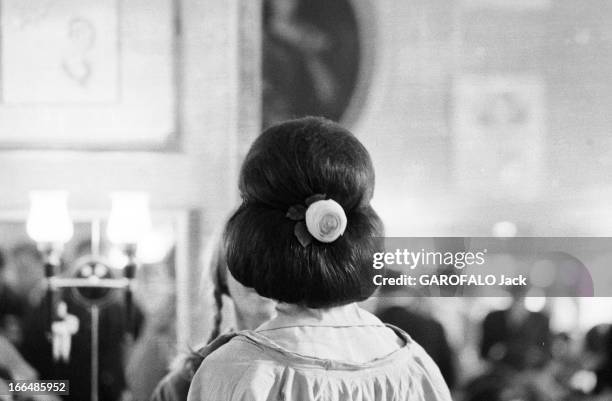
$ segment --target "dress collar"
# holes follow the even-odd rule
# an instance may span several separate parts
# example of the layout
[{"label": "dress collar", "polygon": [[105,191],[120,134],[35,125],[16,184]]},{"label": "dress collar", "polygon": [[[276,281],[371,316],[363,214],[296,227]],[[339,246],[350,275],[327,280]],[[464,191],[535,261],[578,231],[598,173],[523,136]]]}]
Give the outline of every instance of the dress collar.
[{"label": "dress collar", "polygon": [[293,304],[279,303],[276,307],[276,316],[269,321],[258,327],[255,331],[273,330],[288,327],[313,326],[336,327],[365,326],[382,326],[383,324],[379,319],[370,313],[362,309],[355,303],[329,308],[309,308]]},{"label": "dress collar", "polygon": [[329,370],[359,370],[378,366],[391,364],[399,358],[405,358],[407,354],[410,356],[414,350],[413,346],[414,342],[404,331],[394,326],[388,325],[382,325],[391,329],[404,343],[401,347],[381,357],[375,358],[370,361],[362,362],[346,361],[312,356],[290,350],[272,340],[259,330],[251,331],[248,330],[235,333],[235,336],[242,337],[249,341],[264,347],[264,349],[270,349],[276,352],[271,355],[285,364],[288,359],[292,362],[307,366],[320,367]]}]

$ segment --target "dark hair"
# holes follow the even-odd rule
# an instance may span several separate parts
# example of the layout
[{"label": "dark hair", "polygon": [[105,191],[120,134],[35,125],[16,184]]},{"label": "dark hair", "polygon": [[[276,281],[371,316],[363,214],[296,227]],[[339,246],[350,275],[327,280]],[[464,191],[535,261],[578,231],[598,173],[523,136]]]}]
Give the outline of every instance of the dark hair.
[{"label": "dark hair", "polygon": [[[383,235],[382,223],[370,204],[374,187],[374,171],[369,154],[365,148],[349,131],[326,119],[308,117],[286,122],[267,129],[252,145],[240,172],[239,186],[243,202],[227,223],[225,234],[226,253],[229,270],[236,280],[248,287],[254,288],[261,296],[284,302],[319,308],[345,304],[366,299],[373,293],[376,287],[372,281],[371,253],[380,250],[380,239]],[[314,240],[306,247],[302,246],[294,234],[296,222],[285,216],[291,206],[304,204],[305,200],[314,194],[323,194],[341,205],[347,217],[347,226],[343,235],[333,242],[325,243]]]},{"label": "dark hair", "polygon": [[595,354],[602,355],[604,358],[600,365],[596,368],[595,373],[597,377],[597,385],[593,391],[596,395],[607,389],[612,388],[612,324],[600,324],[591,328],[585,335],[585,349]]},{"label": "dark hair", "polygon": [[597,354],[601,354],[605,355],[608,347],[610,337],[612,334],[612,325],[608,324],[599,324],[589,329],[585,335],[584,344],[586,350]]},{"label": "dark hair", "polygon": [[209,270],[210,278],[213,284],[213,297],[215,305],[213,320],[213,327],[207,343],[209,343],[219,336],[221,333],[221,327],[223,316],[222,310],[223,308],[223,296],[230,296],[227,280],[227,265],[221,241],[215,247],[210,263]]}]

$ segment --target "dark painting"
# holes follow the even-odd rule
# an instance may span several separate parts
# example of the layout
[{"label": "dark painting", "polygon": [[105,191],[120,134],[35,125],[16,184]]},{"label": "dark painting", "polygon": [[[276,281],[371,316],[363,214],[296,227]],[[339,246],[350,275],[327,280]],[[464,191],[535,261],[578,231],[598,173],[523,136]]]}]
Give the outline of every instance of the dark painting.
[{"label": "dark painting", "polygon": [[360,49],[358,25],[355,11],[349,0],[266,0],[264,4],[263,31],[263,126],[265,127],[284,120],[309,115],[323,116],[337,121],[341,120],[349,104],[358,80],[360,60]]}]

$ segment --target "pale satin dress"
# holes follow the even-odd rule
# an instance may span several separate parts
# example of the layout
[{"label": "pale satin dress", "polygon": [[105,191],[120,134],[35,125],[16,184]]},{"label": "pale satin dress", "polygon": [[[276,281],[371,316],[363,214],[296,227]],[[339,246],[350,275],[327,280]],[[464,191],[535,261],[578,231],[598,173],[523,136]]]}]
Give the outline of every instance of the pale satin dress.
[{"label": "pale satin dress", "polygon": [[450,393],[436,365],[423,349],[404,332],[394,327],[385,325],[376,317],[352,304],[343,307],[326,309],[307,309],[281,303],[276,317],[255,330],[240,332],[226,344],[208,356],[195,374],[189,392],[188,401],[279,401],[284,400],[311,401],[451,401]]}]

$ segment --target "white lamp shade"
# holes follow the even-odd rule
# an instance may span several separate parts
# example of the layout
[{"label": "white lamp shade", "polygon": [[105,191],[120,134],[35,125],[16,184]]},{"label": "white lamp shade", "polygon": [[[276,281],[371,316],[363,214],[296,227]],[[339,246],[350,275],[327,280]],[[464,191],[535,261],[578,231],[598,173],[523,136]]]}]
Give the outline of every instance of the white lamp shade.
[{"label": "white lamp shade", "polygon": [[175,241],[175,236],[173,227],[169,225],[154,228],[139,240],[137,254],[139,261],[149,264],[157,263],[163,261],[169,253],[174,245]]},{"label": "white lamp shade", "polygon": [[111,196],[112,205],[107,228],[107,234],[108,238],[112,243],[120,245],[136,245],[151,229],[151,221],[148,194],[141,192],[113,192]]},{"label": "white lamp shade", "polygon": [[69,215],[67,202],[68,198],[68,193],[64,191],[34,191],[30,193],[30,209],[26,225],[27,233],[32,239],[38,243],[58,243],[63,244],[67,242],[72,238],[73,232],[73,223]]}]

